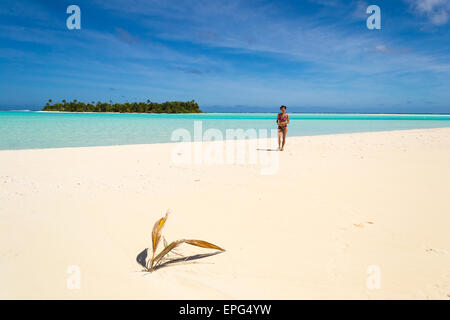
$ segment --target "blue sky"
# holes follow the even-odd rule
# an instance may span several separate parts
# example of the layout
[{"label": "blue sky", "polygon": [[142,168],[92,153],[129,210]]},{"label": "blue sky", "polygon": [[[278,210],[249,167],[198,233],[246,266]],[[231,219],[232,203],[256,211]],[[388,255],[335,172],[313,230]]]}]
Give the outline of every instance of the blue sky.
[{"label": "blue sky", "polygon": [[[320,0],[288,1],[242,0],[163,1],[149,0],[30,1],[2,0],[0,7],[0,108],[41,108],[48,99],[90,101],[145,101],[196,100],[204,111],[276,111],[281,104],[286,104],[291,112],[391,112],[450,113],[450,0],[384,0],[368,1]],[[66,7],[76,3],[81,9],[81,30],[68,30],[66,26]],[[371,3],[381,7],[381,30],[369,30],[366,26],[366,9]]]}]

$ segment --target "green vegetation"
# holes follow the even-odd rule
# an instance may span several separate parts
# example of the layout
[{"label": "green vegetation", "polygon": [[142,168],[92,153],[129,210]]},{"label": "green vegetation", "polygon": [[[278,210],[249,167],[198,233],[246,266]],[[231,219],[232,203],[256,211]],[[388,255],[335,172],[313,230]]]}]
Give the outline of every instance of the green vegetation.
[{"label": "green vegetation", "polygon": [[173,102],[156,103],[149,100],[147,102],[119,103],[113,103],[111,100],[109,103],[97,102],[86,103],[75,100],[71,102],[64,100],[60,103],[56,103],[52,104],[51,98],[42,110],[43,111],[53,111],[76,112],[108,112],[131,113],[202,113],[198,105],[194,100],[186,102],[181,102],[177,101]]}]

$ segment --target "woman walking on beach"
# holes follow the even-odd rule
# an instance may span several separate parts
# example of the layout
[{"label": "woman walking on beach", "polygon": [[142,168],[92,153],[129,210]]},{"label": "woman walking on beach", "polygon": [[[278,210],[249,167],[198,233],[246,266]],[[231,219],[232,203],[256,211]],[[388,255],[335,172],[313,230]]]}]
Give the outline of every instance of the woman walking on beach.
[{"label": "woman walking on beach", "polygon": [[[287,126],[289,123],[289,115],[285,112],[287,107],[283,105],[280,107],[281,113],[279,113],[277,117],[278,133],[278,149],[283,152],[284,148],[286,139],[287,130]],[[281,135],[283,139],[281,145]]]}]

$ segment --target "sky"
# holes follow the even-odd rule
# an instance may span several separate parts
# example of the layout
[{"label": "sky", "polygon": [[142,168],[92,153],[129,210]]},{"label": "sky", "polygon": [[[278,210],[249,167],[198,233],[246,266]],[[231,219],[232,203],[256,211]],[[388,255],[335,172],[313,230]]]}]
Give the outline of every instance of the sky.
[{"label": "sky", "polygon": [[[89,0],[53,1],[1,0],[0,8],[0,109],[39,109],[49,100],[61,100],[130,102],[151,100],[156,102],[196,100],[204,112],[276,112],[280,105],[287,105],[290,112],[367,112],[390,113],[450,113],[450,0],[375,0],[370,2],[355,0],[241,0],[175,0],[167,1],[145,0]],[[78,5],[81,11],[81,29],[68,30],[66,21],[70,15],[66,12],[68,5]],[[369,5],[379,5],[381,13],[381,29],[367,29],[366,20],[371,15],[365,12]]]}]

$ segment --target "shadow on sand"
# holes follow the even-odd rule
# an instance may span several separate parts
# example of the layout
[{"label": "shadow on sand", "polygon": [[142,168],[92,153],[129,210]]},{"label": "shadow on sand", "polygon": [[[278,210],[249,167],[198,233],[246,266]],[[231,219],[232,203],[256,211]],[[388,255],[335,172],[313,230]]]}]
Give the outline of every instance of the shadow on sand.
[{"label": "shadow on sand", "polygon": [[[198,254],[184,257],[168,259],[165,262],[158,265],[153,268],[153,271],[176,264],[186,264],[186,262],[193,261],[205,258],[219,254],[224,253],[219,251],[219,252],[208,253],[202,254]],[[147,249],[145,249],[138,255],[136,260],[139,264],[145,268],[146,268]]]},{"label": "shadow on sand", "polygon": [[190,256],[178,258],[171,259],[159,265],[154,268],[155,271],[161,268],[167,267],[172,265],[175,264],[185,264],[186,262],[193,261],[205,258],[219,254],[224,253],[222,252],[214,252],[212,253],[198,254]]},{"label": "shadow on sand", "polygon": [[255,149],[258,151],[280,151],[277,149]]}]

